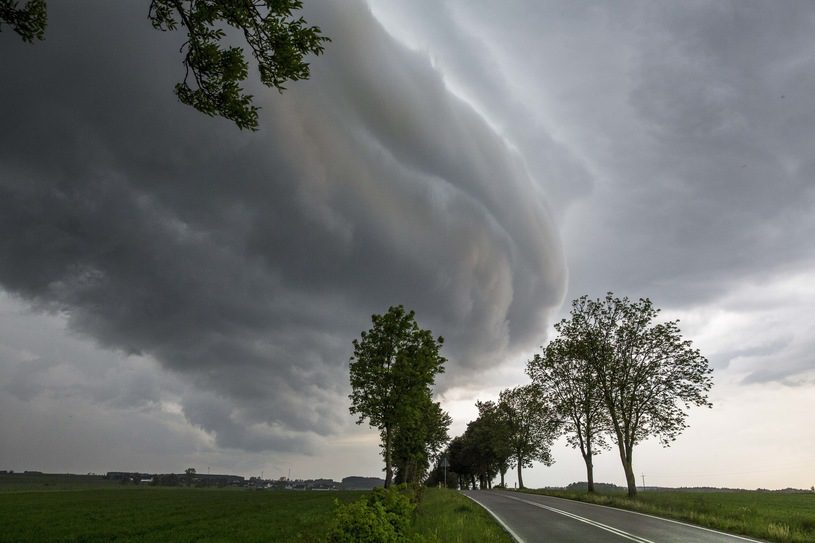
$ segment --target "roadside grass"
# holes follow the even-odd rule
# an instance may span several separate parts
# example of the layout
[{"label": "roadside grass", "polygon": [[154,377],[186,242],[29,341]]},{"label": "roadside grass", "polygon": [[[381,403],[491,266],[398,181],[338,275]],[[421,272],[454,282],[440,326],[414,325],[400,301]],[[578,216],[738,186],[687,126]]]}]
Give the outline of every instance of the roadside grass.
[{"label": "roadside grass", "polygon": [[545,489],[525,491],[526,492],[565,498],[615,507],[682,521],[731,533],[754,537],[780,543],[810,543],[815,541],[815,493],[788,493],[753,491],[698,492],[690,491],[641,491],[633,501],[620,494],[593,494]]},{"label": "roadside grass", "polygon": [[512,539],[504,529],[480,506],[465,496],[454,490],[439,488],[426,488],[421,502],[416,510],[414,529],[428,540],[448,543],[512,543]]},{"label": "roadside grass", "polygon": [[336,500],[347,502],[359,499],[364,493],[352,491],[329,492],[259,491],[244,489],[209,489],[124,487],[78,490],[71,492],[37,491],[0,492],[0,542],[52,542],[91,543],[115,541],[119,543],[152,542],[284,542],[315,543],[323,540],[332,520]]}]

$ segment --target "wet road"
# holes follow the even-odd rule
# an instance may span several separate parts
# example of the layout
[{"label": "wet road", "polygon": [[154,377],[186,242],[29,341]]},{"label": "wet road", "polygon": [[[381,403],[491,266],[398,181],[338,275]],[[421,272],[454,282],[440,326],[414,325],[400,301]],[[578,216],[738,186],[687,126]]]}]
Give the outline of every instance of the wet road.
[{"label": "wet road", "polygon": [[464,491],[468,497],[475,500],[489,511],[519,543],[619,543],[632,541],[642,543],[729,543],[760,542],[756,539],[728,534],[679,522],[627,511],[552,497],[507,491],[484,491]]}]

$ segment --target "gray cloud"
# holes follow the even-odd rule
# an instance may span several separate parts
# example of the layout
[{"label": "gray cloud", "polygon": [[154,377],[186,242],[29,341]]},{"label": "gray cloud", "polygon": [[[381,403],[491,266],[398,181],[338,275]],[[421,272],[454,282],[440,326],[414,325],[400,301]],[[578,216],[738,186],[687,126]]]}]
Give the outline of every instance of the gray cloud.
[{"label": "gray cloud", "polygon": [[[51,6],[48,40],[30,47],[3,33],[2,73],[15,74],[2,85],[0,149],[0,276],[1,287],[39,308],[66,314],[70,327],[112,350],[153,357],[188,387],[181,400],[186,419],[214,434],[219,446],[251,450],[309,450],[316,434],[328,434],[346,424],[347,364],[351,341],[368,323],[368,316],[399,302],[416,309],[422,324],[447,337],[450,367],[445,383],[467,382],[514,350],[536,342],[550,310],[561,300],[565,276],[559,241],[545,204],[520,157],[468,106],[451,95],[427,58],[394,43],[359,2],[313,6],[308,16],[334,39],[325,56],[314,60],[312,80],[295,84],[281,97],[258,88],[254,93],[262,106],[262,132],[244,135],[222,120],[206,118],[178,104],[170,91],[182,68],[175,54],[180,37],[153,32],[139,6],[101,3]],[[130,379],[127,390],[97,401],[136,405],[160,397],[160,387],[146,376]]]},{"label": "gray cloud", "polygon": [[[635,1],[609,7],[580,1],[567,4],[478,2],[447,0],[437,9],[424,3],[374,2],[382,19],[398,29],[405,41],[432,54],[446,74],[522,152],[532,175],[556,208],[570,271],[568,297],[601,296],[609,290],[635,297],[648,296],[669,312],[717,306],[748,283],[776,283],[792,272],[812,268],[815,231],[815,108],[811,97],[815,94],[815,13],[808,2],[790,2],[783,7],[756,2],[685,3],[674,5]],[[781,356],[761,358],[766,367],[752,372],[754,381],[784,381],[806,372],[812,365],[790,348]],[[785,301],[788,328],[799,318],[795,306]]]},{"label": "gray cloud", "polygon": [[809,38],[815,23],[810,9],[773,10],[770,6],[743,7],[718,5],[687,9],[641,10],[634,42],[624,45],[631,53],[621,93],[620,117],[603,127],[606,131],[620,135],[608,152],[597,154],[607,178],[607,184],[596,193],[605,206],[592,206],[592,222],[600,226],[578,231],[577,223],[590,220],[584,213],[577,213],[570,241],[583,241],[576,245],[576,284],[595,282],[588,262],[607,263],[603,270],[611,287],[639,293],[654,292],[668,304],[685,306],[718,297],[748,277],[757,277],[804,264],[813,257],[811,240],[815,232],[811,211],[815,203],[812,178],[812,102],[807,96],[815,89],[811,60],[815,47]]}]

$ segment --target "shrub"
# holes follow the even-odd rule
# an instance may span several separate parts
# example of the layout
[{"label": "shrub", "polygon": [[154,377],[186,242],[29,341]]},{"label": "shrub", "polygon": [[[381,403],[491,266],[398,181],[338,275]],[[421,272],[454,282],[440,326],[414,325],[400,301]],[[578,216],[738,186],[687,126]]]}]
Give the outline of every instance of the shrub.
[{"label": "shrub", "polygon": [[381,503],[368,504],[364,499],[344,505],[339,505],[335,515],[334,524],[329,532],[327,539],[328,543],[395,543],[399,542],[399,537],[392,524],[388,521],[386,512]]},{"label": "shrub", "polygon": [[404,488],[375,489],[366,498],[344,505],[339,504],[334,518],[334,522],[326,540],[330,543],[364,543],[419,542],[424,539],[412,533],[413,515],[416,506],[411,498],[415,496]]}]

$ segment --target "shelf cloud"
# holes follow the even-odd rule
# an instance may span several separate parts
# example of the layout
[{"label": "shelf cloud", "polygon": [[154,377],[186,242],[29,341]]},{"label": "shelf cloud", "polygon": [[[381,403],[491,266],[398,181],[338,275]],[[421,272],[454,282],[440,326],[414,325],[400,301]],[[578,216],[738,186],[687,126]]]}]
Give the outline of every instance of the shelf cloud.
[{"label": "shelf cloud", "polygon": [[[325,3],[308,14],[334,40],[324,56],[314,60],[312,80],[292,84],[284,95],[252,89],[261,108],[261,131],[242,134],[226,121],[208,118],[177,103],[171,89],[182,69],[176,50],[179,36],[156,33],[135,6],[96,2],[78,8],[52,5],[47,40],[36,45],[18,44],[4,34],[2,71],[16,76],[4,80],[0,110],[5,127],[0,136],[0,282],[5,291],[41,310],[65,315],[70,329],[113,351],[150,357],[185,383],[180,405],[188,421],[212,434],[219,446],[254,451],[312,450],[315,437],[328,435],[347,424],[347,365],[352,339],[369,326],[369,317],[399,303],[416,310],[420,324],[446,337],[446,355],[450,360],[444,385],[467,384],[511,353],[537,344],[552,309],[559,305],[565,288],[565,268],[560,242],[544,198],[519,154],[469,105],[451,93],[428,58],[394,41],[361,2]],[[146,376],[123,400],[139,404],[138,389],[154,395]]]}]

